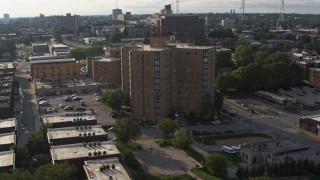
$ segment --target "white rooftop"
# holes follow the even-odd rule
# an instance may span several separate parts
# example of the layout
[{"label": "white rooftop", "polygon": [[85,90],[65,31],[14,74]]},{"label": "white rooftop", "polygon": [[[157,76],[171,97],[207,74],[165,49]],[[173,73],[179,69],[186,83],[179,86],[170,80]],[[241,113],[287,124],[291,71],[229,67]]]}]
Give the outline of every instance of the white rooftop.
[{"label": "white rooftop", "polygon": [[0,130],[2,128],[15,127],[16,125],[16,119],[14,118],[8,118],[10,119],[6,119],[0,120]]},{"label": "white rooftop", "polygon": [[92,157],[94,153],[101,153],[102,156],[104,152],[106,154],[103,156],[110,155],[120,155],[119,151],[113,143],[112,141],[102,141],[104,142],[99,142],[100,144],[99,146],[97,142],[95,147],[92,142],[91,144],[91,148],[88,144],[84,147],[84,143],[72,144],[67,145],[51,146],[51,150],[50,148],[53,164],[55,160],[65,160],[78,158],[85,157],[90,157],[89,154],[90,152]]},{"label": "white rooftop", "polygon": [[47,59],[49,60],[44,60],[30,61],[31,66],[33,64],[44,64],[55,63],[59,63],[74,62],[78,62],[74,59]]},{"label": "white rooftop", "polygon": [[51,124],[63,122],[72,122],[76,119],[77,121],[78,119],[83,121],[96,120],[96,117],[94,116],[79,116],[81,117],[73,116],[45,116],[44,119],[44,123],[46,124],[50,123]]},{"label": "white rooftop", "polygon": [[0,144],[15,144],[16,137],[15,132],[11,132],[13,133],[8,133],[0,134]]},{"label": "white rooftop", "polygon": [[96,135],[105,135],[107,134],[104,130],[101,125],[92,125],[88,126],[71,127],[57,128],[49,128],[47,134],[49,139],[56,139],[72,137],[78,137],[81,132],[81,134],[86,133],[93,133]]},{"label": "white rooftop", "polygon": [[[111,175],[114,180],[116,179],[119,180],[131,180],[131,179],[124,168],[119,161],[118,158],[109,158],[107,159],[102,159],[85,161],[84,164],[85,171],[89,180],[108,180]],[[115,167],[113,170],[112,165],[116,165],[113,167]],[[109,164],[110,168],[106,168]],[[104,169],[101,172],[100,168]]]},{"label": "white rooftop", "polygon": [[14,165],[13,166],[13,170],[15,167],[15,155],[13,151],[7,151],[3,152],[0,152],[0,167],[5,167]]}]

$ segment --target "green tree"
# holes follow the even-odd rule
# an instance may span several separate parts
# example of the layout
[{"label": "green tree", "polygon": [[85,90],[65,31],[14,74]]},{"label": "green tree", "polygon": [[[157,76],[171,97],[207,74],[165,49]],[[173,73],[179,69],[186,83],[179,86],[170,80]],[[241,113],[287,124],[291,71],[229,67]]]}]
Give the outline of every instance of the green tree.
[{"label": "green tree", "polygon": [[121,42],[122,36],[123,35],[119,32],[113,32],[109,37],[109,42],[112,43],[116,43]]},{"label": "green tree", "polygon": [[150,44],[150,37],[145,37],[143,41],[143,44]]},{"label": "green tree", "polygon": [[231,38],[236,39],[237,37],[235,36],[230,28],[223,28],[219,27],[221,28],[216,28],[211,32],[209,33],[209,37],[214,38],[219,38],[217,39],[226,38]]},{"label": "green tree", "polygon": [[220,92],[224,93],[228,91],[228,89],[238,89],[238,85],[239,81],[232,73],[229,72],[219,73],[218,75],[215,82],[216,88],[221,91]]},{"label": "green tree", "polygon": [[[222,111],[223,103],[224,100],[223,93],[219,91],[215,91],[214,102],[214,107],[216,111],[220,111],[220,112]],[[220,114],[219,112],[218,114]]]},{"label": "green tree", "polygon": [[222,154],[215,153],[213,154],[209,154],[206,164],[206,166],[211,173],[215,176],[222,178],[226,176],[227,172],[227,162],[225,158]]},{"label": "green tree", "polygon": [[233,63],[231,57],[231,52],[229,51],[218,51],[216,54],[216,70],[218,71],[222,68],[233,68]]},{"label": "green tree", "polygon": [[29,171],[22,169],[16,169],[11,173],[1,173],[0,175],[0,179],[3,180],[34,180],[33,176],[31,175]]},{"label": "green tree", "polygon": [[157,127],[159,134],[160,132],[160,137],[164,139],[168,139],[172,137],[173,137],[174,133],[178,128],[178,123],[174,120],[167,118],[166,118],[159,120],[159,122],[157,123]]},{"label": "green tree", "polygon": [[253,62],[254,54],[253,48],[249,44],[245,44],[241,43],[243,44],[237,44],[235,52],[236,64],[239,66],[246,66]]},{"label": "green tree", "polygon": [[114,110],[118,111],[118,113],[121,109],[122,105],[124,105],[129,106],[130,102],[130,97],[121,90],[116,90],[118,91],[109,91],[104,94],[102,98],[103,102],[104,102]]},{"label": "green tree", "polygon": [[40,128],[29,135],[29,140],[27,146],[28,151],[31,155],[38,154],[48,154],[49,152],[49,146],[47,136],[47,129],[51,127],[51,125],[41,125]]},{"label": "green tree", "polygon": [[266,63],[270,64],[276,62],[282,62],[289,63],[290,61],[289,56],[285,53],[279,51],[277,52],[272,54],[267,57],[266,62]]},{"label": "green tree", "polygon": [[75,58],[75,60],[80,61],[78,60],[86,59],[87,55],[86,49],[84,48],[74,48],[76,49],[71,49],[68,55],[69,58]]},{"label": "green tree", "polygon": [[105,52],[102,46],[91,46],[87,48],[86,49],[86,56],[87,58],[92,57],[103,55]]},{"label": "green tree", "polygon": [[177,147],[181,149],[186,149],[192,142],[192,138],[190,134],[187,134],[185,129],[179,129],[175,131],[174,136],[172,140],[172,143]]},{"label": "green tree", "polygon": [[75,178],[74,176],[77,170],[73,165],[65,163],[60,163],[62,164],[48,164],[40,167],[35,171],[34,178],[36,180],[74,180]]},{"label": "green tree", "polygon": [[32,159],[33,159],[34,163],[34,167],[37,168],[44,165],[51,163],[52,160],[50,154],[37,154],[35,155],[34,155]]},{"label": "green tree", "polygon": [[123,143],[127,143],[132,140],[136,139],[141,136],[141,131],[139,126],[137,122],[131,119],[127,118],[123,118],[123,119],[117,121],[112,131],[114,132],[116,137],[118,138],[119,142]]},{"label": "green tree", "polygon": [[244,169],[241,165],[240,168],[239,166],[236,172],[236,175],[239,180],[242,180],[244,177]]},{"label": "green tree", "polygon": [[20,144],[16,144],[13,148],[14,152],[15,152],[15,156],[16,162],[15,161],[16,167],[17,168],[26,168],[28,165],[28,161],[29,163],[30,156],[27,149],[25,145]]},{"label": "green tree", "polygon": [[259,51],[255,53],[254,56],[254,63],[260,64],[264,64],[264,62],[268,56],[267,52],[261,51]]}]

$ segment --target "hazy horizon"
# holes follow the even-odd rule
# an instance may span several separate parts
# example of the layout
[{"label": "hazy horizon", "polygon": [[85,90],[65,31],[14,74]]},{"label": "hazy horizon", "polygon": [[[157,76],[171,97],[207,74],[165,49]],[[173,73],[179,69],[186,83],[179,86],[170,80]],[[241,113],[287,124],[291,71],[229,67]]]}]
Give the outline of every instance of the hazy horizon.
[{"label": "hazy horizon", "polygon": [[[110,0],[107,2],[104,0],[93,0],[89,1],[85,0],[70,0],[66,1],[62,0],[49,1],[43,0],[32,0],[28,1],[18,0],[8,0],[6,1],[0,1],[0,8],[1,19],[3,14],[8,13],[12,18],[25,17],[34,17],[39,16],[40,13],[46,16],[61,15],[68,13],[86,16],[87,15],[109,15],[113,12],[111,10],[116,8],[116,0]],[[192,0],[180,0],[179,7],[180,13],[225,13],[230,12],[231,9],[235,9],[236,13],[240,13],[240,0],[227,0],[221,1],[203,0],[199,3],[196,3]],[[155,0],[151,1],[139,0],[125,0],[127,1],[118,0],[118,8],[122,9],[123,13],[130,12],[133,14],[151,14],[159,12],[163,8],[165,4],[172,4],[173,11],[175,12],[175,0]],[[310,14],[319,14],[320,0],[292,0],[288,2],[285,0],[285,13]],[[246,13],[280,13],[280,0],[252,0],[246,2]]]}]

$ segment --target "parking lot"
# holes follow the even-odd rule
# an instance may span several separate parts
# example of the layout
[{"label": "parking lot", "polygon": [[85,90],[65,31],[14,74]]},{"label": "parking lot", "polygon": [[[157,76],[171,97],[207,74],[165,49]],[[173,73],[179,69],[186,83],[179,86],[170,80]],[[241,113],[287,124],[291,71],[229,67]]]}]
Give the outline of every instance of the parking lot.
[{"label": "parking lot", "polygon": [[315,92],[316,90],[316,88],[312,88],[307,86],[302,86],[304,87],[296,87],[289,89],[291,90],[286,90],[280,89],[278,93],[285,94],[292,96],[297,97],[298,101],[299,102],[305,105],[312,106],[320,106],[315,103],[316,100],[320,100],[320,92]]},{"label": "parking lot", "polygon": [[172,147],[164,148],[160,147],[151,140],[140,140],[136,141],[142,146],[142,150],[136,151],[134,153],[136,157],[142,166],[145,171],[152,174],[163,174],[167,175],[172,174],[181,174],[192,168],[196,167],[197,163],[186,155],[180,150]]},{"label": "parking lot", "polygon": [[[85,105],[84,107],[86,111],[93,110],[94,114],[95,115],[97,119],[99,124],[103,126],[111,126],[115,124],[115,119],[111,118],[108,113],[112,112],[112,110],[109,106],[105,105],[100,101],[97,101],[93,93],[78,93],[75,95],[77,95],[81,97],[81,99],[72,101],[64,101],[63,99],[63,95],[61,95],[45,96],[49,104],[50,105],[43,106],[39,106],[39,108],[41,115],[52,115],[60,113],[65,111],[63,107],[71,106],[75,109],[74,110],[70,110],[70,112],[78,111],[76,109],[80,107],[80,100],[83,100]],[[50,108],[54,111],[50,112],[46,112],[46,108]],[[58,106],[62,103],[62,107]]]}]

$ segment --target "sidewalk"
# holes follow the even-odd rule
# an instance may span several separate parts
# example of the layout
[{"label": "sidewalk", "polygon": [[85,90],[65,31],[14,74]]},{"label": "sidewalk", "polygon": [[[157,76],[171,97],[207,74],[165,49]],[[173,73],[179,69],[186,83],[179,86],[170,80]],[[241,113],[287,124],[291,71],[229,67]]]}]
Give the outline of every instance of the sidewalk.
[{"label": "sidewalk", "polygon": [[35,89],[34,84],[31,84],[30,95],[32,98],[31,97],[32,107],[32,111],[34,119],[34,123],[37,130],[40,127],[41,123],[39,111],[37,102],[35,94]]}]

